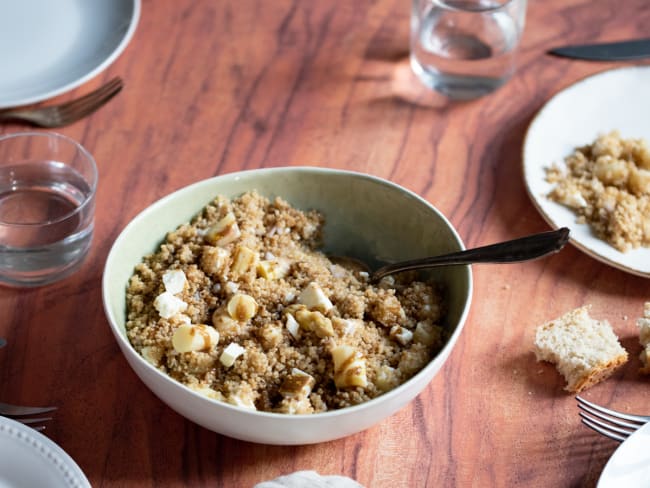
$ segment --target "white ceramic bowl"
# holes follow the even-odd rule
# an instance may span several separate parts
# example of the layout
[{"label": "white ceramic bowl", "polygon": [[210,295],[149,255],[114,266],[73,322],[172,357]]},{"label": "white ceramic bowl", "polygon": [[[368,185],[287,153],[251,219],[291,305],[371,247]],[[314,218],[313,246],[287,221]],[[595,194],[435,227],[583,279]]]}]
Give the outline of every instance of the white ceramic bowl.
[{"label": "white ceramic bowl", "polygon": [[130,345],[125,332],[126,301],[125,290],[135,265],[147,254],[155,251],[167,232],[188,221],[218,194],[233,197],[253,189],[268,197],[281,196],[296,208],[320,210],[326,218],[324,230],[324,250],[331,254],[352,256],[371,262],[375,260],[395,261],[465,249],[463,243],[451,224],[438,210],[413,193],[391,182],[359,173],[307,167],[291,167],[248,171],[211,178],[186,187],[156,202],[133,219],[116,239],[106,261],[102,285],[104,308],[112,331],[125,357],[138,376],[160,399],[183,416],[215,432],[246,441],[283,445],[308,444],[340,438],[366,429],[395,412],[422,391],[441,368],[451,352],[462,330],[470,305],[472,293],[472,279],[469,265],[439,268],[430,275],[446,287],[449,310],[445,323],[451,332],[449,340],[436,357],[421,371],[401,386],[375,399],[353,407],[310,415],[291,415],[251,411],[206,398],[172,379],[149,364]]}]

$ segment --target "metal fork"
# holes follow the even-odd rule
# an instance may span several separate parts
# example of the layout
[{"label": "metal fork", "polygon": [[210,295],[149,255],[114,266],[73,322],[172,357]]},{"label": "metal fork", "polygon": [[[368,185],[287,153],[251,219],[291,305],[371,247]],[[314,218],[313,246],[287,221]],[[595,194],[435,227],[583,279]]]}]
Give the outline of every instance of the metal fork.
[{"label": "metal fork", "polygon": [[608,409],[588,401],[579,396],[575,396],[580,410],[579,414],[583,424],[597,432],[619,442],[623,441],[643,425],[650,421],[650,416],[627,414]]},{"label": "metal fork", "polygon": [[48,128],[61,127],[72,123],[92,113],[105,104],[123,88],[123,81],[118,77],[113,79],[93,92],[74,100],[57,105],[48,106],[0,110],[0,121],[22,121],[34,125]]},{"label": "metal fork", "polygon": [[[2,403],[0,403],[0,415],[7,417],[24,424],[32,426],[35,430],[40,431],[45,430],[46,427],[42,423],[52,419],[52,417],[28,417],[35,415],[41,415],[56,410],[57,407],[30,407],[13,405]],[[34,424],[41,424],[39,425],[32,425]]]}]

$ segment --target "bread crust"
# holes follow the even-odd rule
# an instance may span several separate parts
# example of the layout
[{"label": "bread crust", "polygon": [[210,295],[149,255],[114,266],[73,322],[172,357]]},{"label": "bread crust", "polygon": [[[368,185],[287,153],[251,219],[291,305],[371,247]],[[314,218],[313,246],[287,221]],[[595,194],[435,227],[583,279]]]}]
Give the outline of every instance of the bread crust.
[{"label": "bread crust", "polygon": [[573,310],[556,319],[538,326],[536,331],[535,346],[535,353],[538,361],[547,361],[553,363],[567,382],[565,390],[574,393],[580,392],[608,378],[628,360],[628,353],[621,345],[610,324],[606,320],[598,321],[589,316],[590,305],[586,305]]}]

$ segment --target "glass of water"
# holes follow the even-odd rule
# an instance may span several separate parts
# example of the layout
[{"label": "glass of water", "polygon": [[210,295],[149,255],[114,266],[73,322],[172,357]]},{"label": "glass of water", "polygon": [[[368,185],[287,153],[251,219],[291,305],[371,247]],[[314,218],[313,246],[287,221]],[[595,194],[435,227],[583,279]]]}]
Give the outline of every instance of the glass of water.
[{"label": "glass of water", "polygon": [[410,59],[412,69],[426,86],[437,91],[454,100],[470,100],[490,93],[505,83],[514,72],[516,51],[521,39],[525,21],[526,0],[412,0]]},{"label": "glass of water", "polygon": [[98,176],[96,164],[91,154],[78,143],[63,135],[41,132],[26,132],[0,136],[0,283],[15,286],[39,286],[62,279],[78,269],[89,250],[93,233],[95,194]]}]

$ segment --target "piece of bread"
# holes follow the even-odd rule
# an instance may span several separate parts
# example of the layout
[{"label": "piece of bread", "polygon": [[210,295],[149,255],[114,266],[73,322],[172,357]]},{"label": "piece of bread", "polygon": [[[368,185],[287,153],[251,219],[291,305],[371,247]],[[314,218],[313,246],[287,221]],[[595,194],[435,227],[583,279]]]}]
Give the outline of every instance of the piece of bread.
[{"label": "piece of bread", "polygon": [[639,342],[644,348],[641,353],[640,356],[643,366],[640,370],[641,373],[650,374],[650,302],[646,302],[644,305],[644,313],[642,318],[637,319],[636,323],[639,328]]},{"label": "piece of bread", "polygon": [[568,313],[557,319],[541,325],[537,327],[535,341],[535,351],[538,361],[542,360],[552,362],[567,381],[566,390],[577,393],[609,377],[616,369],[627,361],[628,355],[625,349],[621,346],[608,321],[598,321],[589,316],[589,306],[584,306]]}]

